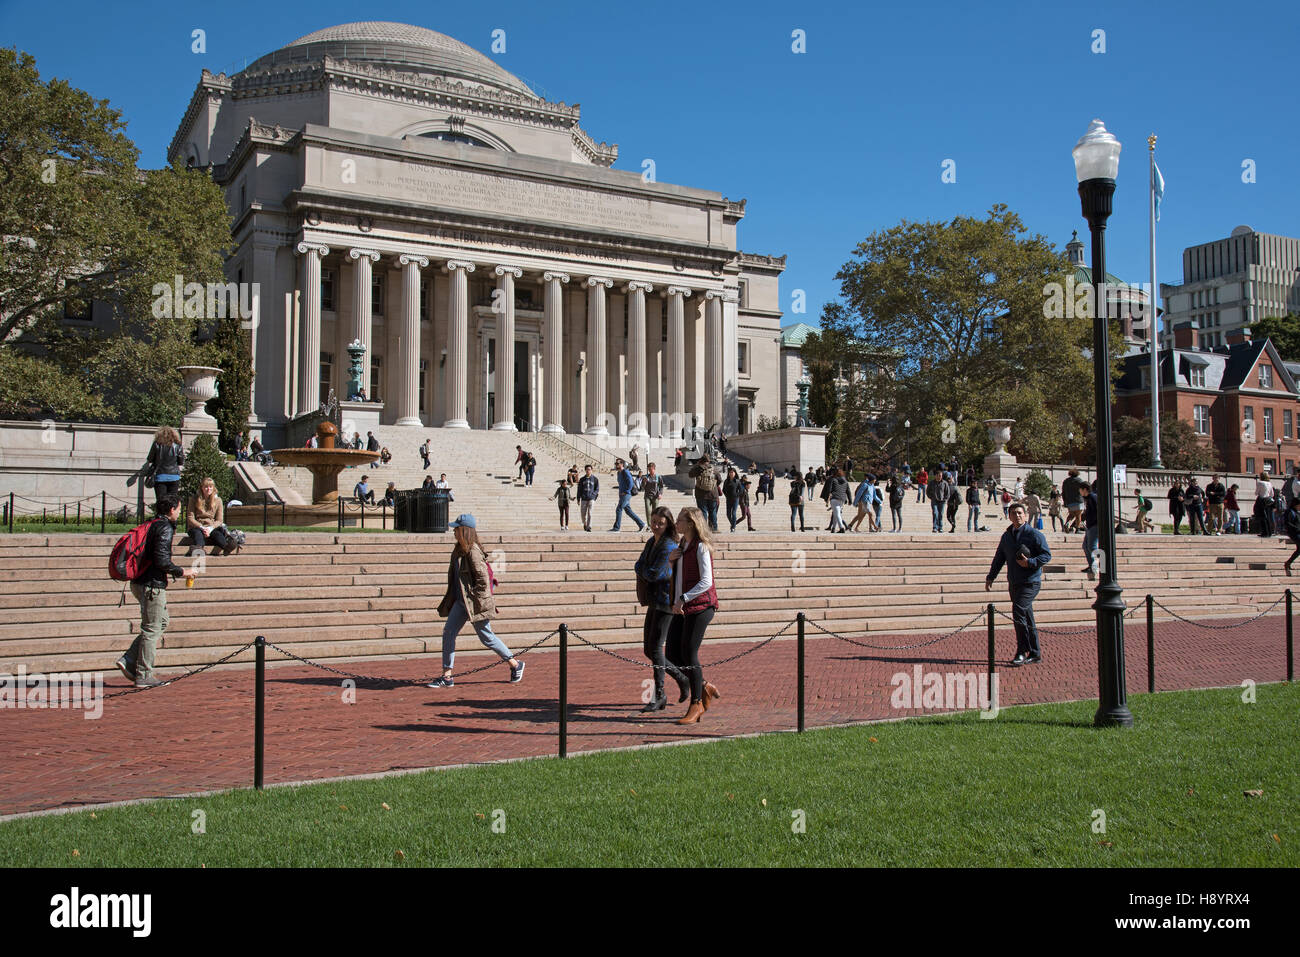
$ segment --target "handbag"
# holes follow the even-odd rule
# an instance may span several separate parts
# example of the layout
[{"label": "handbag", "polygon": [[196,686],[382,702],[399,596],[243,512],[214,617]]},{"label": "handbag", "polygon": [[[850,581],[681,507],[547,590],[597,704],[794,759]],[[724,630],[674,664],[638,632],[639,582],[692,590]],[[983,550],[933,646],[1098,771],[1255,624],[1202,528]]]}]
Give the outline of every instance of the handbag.
[{"label": "handbag", "polygon": [[1043,521],[1041,515],[1036,518],[1035,523],[1035,528],[1041,531],[1043,528]]}]

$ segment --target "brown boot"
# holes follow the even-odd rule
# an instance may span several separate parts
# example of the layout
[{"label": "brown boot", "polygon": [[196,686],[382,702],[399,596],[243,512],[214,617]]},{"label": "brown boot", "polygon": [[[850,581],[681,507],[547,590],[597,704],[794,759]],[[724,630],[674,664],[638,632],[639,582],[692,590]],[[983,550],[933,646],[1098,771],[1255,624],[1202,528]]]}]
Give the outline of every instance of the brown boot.
[{"label": "brown boot", "polygon": [[706,712],[714,699],[720,698],[720,694],[715,686],[708,682],[704,682],[704,695],[702,701],[703,707]]},{"label": "brown boot", "polygon": [[701,702],[693,701],[690,705],[685,715],[676,722],[680,725],[698,722],[704,713],[705,708]]}]

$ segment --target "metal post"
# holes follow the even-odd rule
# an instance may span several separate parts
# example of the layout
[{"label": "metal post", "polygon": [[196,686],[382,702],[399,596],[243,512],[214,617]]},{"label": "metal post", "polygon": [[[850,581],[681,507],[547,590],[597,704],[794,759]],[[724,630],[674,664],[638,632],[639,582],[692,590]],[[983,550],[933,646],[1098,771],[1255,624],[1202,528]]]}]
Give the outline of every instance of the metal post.
[{"label": "metal post", "polygon": [[344,511],[343,499],[341,497],[337,499],[338,509],[338,530],[340,533],[343,531]]},{"label": "metal post", "polygon": [[12,491],[9,496],[7,522],[8,526],[8,530],[11,534],[13,532],[14,510],[14,494]]},{"label": "metal post", "polygon": [[101,507],[100,511],[101,521],[101,533],[106,532],[106,491],[101,491]]},{"label": "metal post", "polygon": [[995,651],[995,613],[994,606],[991,602],[986,605],[987,631],[987,660],[989,680],[991,689],[993,676],[996,672]]},{"label": "metal post", "polygon": [[381,505],[381,530],[386,530],[386,498]]},{"label": "metal post", "polygon": [[1093,325],[1093,348],[1098,520],[1098,546],[1104,557],[1093,607],[1097,615],[1099,704],[1093,725],[1131,727],[1134,719],[1127,706],[1123,628],[1125,607],[1118,578],[1115,530],[1117,515],[1114,493],[1109,352],[1109,301],[1106,284],[1104,231],[1112,209],[1115,180],[1107,178],[1094,178],[1080,183],[1078,187],[1083,214],[1089,223],[1091,239],[1094,314]]},{"label": "metal post", "polygon": [[259,790],[263,788],[264,756],[264,708],[265,686],[265,651],[266,639],[260,635],[255,639],[256,653],[255,680],[255,756],[254,787]]},{"label": "metal post", "polygon": [[1286,591],[1286,648],[1287,670],[1287,682],[1294,681],[1293,660],[1293,593],[1289,587]]},{"label": "metal post", "polygon": [[568,634],[567,625],[562,623],[559,628],[560,641],[559,650],[559,756],[563,758],[567,757],[567,654]]},{"label": "metal post", "polygon": [[286,525],[286,504],[282,498],[281,507],[281,526],[283,529]]},{"label": "metal post", "polygon": [[263,514],[262,531],[265,535],[267,531],[267,519],[268,497],[268,491],[264,489],[263,496]]},{"label": "metal post", "polygon": [[1155,689],[1155,656],[1154,633],[1154,602],[1153,595],[1148,594],[1146,598],[1147,638],[1148,682],[1148,693],[1153,693]]},{"label": "metal post", "polygon": [[360,529],[364,530],[365,526],[365,502],[364,500],[359,503],[360,511]]},{"label": "metal post", "polygon": [[797,616],[797,678],[798,682],[797,703],[797,729],[801,734],[805,729],[805,632],[806,616],[801,610]]},{"label": "metal post", "polygon": [[80,529],[81,521],[81,504],[80,499],[77,503],[76,523]]}]

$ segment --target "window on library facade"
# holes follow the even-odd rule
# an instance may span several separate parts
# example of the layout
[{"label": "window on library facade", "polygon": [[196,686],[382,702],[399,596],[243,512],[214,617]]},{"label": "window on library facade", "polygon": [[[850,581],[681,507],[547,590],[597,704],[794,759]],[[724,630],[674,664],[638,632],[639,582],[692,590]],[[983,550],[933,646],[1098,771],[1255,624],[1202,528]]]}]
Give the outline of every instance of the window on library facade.
[{"label": "window on library facade", "polygon": [[1194,429],[1197,434],[1209,434],[1209,405],[1196,405],[1194,408]]},{"label": "window on library facade", "polygon": [[334,297],[335,293],[335,269],[321,269],[321,310],[326,311],[335,311]]},{"label": "window on library facade", "polygon": [[372,314],[376,316],[380,316],[384,315],[384,276],[380,275],[372,275],[371,301]]}]

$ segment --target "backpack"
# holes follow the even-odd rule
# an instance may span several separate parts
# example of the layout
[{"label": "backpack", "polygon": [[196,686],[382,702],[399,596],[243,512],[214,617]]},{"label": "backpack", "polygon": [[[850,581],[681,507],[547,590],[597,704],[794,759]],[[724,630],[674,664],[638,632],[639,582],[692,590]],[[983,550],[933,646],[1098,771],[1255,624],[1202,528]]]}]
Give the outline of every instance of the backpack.
[{"label": "backpack", "polygon": [[638,475],[632,478],[630,490],[630,494],[634,495],[639,494],[643,491],[644,485],[642,477]]},{"label": "backpack", "polygon": [[710,496],[716,496],[716,485],[714,473],[711,468],[705,468],[696,480],[696,491],[705,493]]},{"label": "backpack", "polygon": [[152,520],[134,528],[120,537],[113,548],[109,560],[109,575],[113,580],[127,582],[133,581],[145,573],[152,564],[152,560],[144,553],[148,534],[154,520]]},{"label": "backpack", "polygon": [[796,506],[801,504],[802,500],[803,484],[797,486],[792,483],[791,489],[789,495],[789,505]]},{"label": "backpack", "polygon": [[486,562],[487,574],[489,585],[490,594],[495,594],[495,590],[497,586],[497,580],[495,577],[494,572],[490,563]]}]

